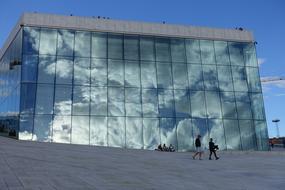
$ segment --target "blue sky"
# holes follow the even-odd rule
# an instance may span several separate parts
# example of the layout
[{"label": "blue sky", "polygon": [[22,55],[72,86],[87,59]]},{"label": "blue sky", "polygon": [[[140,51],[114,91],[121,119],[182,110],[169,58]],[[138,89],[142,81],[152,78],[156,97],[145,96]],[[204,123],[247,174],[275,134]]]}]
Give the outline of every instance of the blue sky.
[{"label": "blue sky", "polygon": [[[141,0],[139,1],[133,0],[37,0],[2,0],[0,10],[0,46],[2,46],[12,28],[16,23],[18,19],[23,12],[37,12],[61,14],[65,15],[90,16],[105,16],[114,19],[136,20],[140,21],[159,22],[165,21],[169,23],[200,26],[228,28],[241,27],[251,30],[254,34],[255,38],[258,43],[257,48],[257,55],[259,60],[261,77],[285,76],[284,48],[285,40],[285,1],[281,0],[240,0],[236,1],[232,0],[201,0],[197,1],[193,0]],[[263,84],[263,88],[267,121],[270,136],[276,136],[276,129],[271,120],[277,118],[281,120],[279,124],[280,128],[280,134],[285,137],[285,115],[283,111],[285,107],[285,80]]]}]

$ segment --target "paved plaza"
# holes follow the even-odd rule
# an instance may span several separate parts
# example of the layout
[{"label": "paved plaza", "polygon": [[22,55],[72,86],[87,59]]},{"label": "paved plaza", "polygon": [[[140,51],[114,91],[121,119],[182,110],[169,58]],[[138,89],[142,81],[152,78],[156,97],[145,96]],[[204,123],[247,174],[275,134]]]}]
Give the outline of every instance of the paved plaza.
[{"label": "paved plaza", "polygon": [[219,152],[221,160],[207,160],[206,157],[202,160],[193,160],[190,153],[175,153],[140,150],[132,150],[113,148],[86,146],[20,141],[3,137],[0,137],[0,190],[88,190],[103,190],[108,189],[121,190],[149,189],[176,190],[184,189],[187,190],[193,189],[204,190],[212,189],[223,190],[280,190],[285,189],[285,151],[261,152]]}]

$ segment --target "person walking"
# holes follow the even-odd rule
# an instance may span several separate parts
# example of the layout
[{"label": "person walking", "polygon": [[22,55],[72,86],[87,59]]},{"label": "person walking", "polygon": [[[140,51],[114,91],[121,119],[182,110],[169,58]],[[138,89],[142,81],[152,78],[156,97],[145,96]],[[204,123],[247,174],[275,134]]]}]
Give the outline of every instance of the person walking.
[{"label": "person walking", "polygon": [[216,154],[216,150],[218,147],[219,146],[215,145],[212,138],[210,138],[209,147],[210,152],[209,159],[210,160],[212,160],[211,155],[212,157],[212,153],[213,153],[217,161],[219,158],[219,156],[218,158]]},{"label": "person walking", "polygon": [[200,141],[201,136],[199,134],[195,140],[195,145],[196,151],[193,156],[194,161],[197,155],[199,155],[199,160],[202,160],[202,154],[201,143],[201,139]]}]

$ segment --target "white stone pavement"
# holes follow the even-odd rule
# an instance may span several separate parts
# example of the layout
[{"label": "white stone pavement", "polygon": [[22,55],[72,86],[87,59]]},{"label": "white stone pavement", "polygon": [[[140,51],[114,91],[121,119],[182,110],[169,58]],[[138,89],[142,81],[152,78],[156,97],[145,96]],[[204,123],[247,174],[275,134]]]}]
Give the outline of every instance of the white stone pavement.
[{"label": "white stone pavement", "polygon": [[45,143],[21,141],[0,137],[0,190],[92,190],[103,190],[107,189],[122,190],[150,189],[177,190],[183,189],[188,190],[196,189],[201,190],[213,189],[218,190],[285,190],[285,151],[267,152],[220,152],[220,160],[203,160],[192,160],[191,153],[174,153],[140,150],[132,150],[113,148]]}]

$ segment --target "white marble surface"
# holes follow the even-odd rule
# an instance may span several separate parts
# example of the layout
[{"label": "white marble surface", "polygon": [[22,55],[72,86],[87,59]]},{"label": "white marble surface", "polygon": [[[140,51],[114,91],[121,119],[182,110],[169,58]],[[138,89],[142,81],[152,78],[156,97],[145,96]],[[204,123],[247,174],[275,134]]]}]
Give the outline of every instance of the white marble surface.
[{"label": "white marble surface", "polygon": [[79,189],[86,190],[122,189],[122,190],[145,189],[153,189],[176,190],[183,189],[188,190],[193,189],[206,190],[210,189],[225,190],[250,190],[254,189],[259,190],[280,190],[285,189],[285,151],[267,152],[220,152],[220,160],[198,160],[192,160],[191,153],[174,153],[139,150],[131,150],[112,148],[96,147],[45,143],[21,141],[0,137],[0,190],[33,190],[37,189],[44,190],[75,190]]}]

